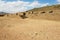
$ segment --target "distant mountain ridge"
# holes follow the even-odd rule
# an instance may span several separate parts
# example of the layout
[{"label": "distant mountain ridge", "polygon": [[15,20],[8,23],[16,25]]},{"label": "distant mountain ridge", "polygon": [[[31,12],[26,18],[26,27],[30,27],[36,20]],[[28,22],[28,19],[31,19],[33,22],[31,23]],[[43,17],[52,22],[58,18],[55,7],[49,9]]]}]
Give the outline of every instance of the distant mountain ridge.
[{"label": "distant mountain ridge", "polygon": [[0,15],[7,14],[9,13],[4,12],[0,12]]}]

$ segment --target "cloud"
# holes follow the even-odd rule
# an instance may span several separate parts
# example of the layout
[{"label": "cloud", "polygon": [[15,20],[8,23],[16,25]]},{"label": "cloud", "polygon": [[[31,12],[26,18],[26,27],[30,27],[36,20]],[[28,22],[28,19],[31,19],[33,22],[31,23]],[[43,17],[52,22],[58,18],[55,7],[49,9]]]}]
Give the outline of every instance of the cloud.
[{"label": "cloud", "polygon": [[50,5],[47,3],[43,4],[38,2],[38,1],[29,2],[21,1],[18,0],[18,1],[9,2],[3,1],[0,0],[0,11],[6,12],[10,13],[21,12],[31,9],[38,7],[42,7],[43,6]]},{"label": "cloud", "polygon": [[60,2],[60,0],[56,0],[59,2]]},{"label": "cloud", "polygon": [[46,6],[50,4],[48,3],[42,4],[37,1],[33,1],[35,2],[32,2],[29,6],[33,8],[40,7]]},{"label": "cloud", "polygon": [[57,0],[58,4],[60,4],[60,0]]}]

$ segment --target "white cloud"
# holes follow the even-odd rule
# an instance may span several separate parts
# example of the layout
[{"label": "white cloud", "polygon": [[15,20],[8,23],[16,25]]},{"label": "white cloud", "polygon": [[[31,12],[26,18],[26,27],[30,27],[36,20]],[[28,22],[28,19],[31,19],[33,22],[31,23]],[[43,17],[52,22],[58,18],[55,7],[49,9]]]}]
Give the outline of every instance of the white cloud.
[{"label": "white cloud", "polygon": [[12,13],[25,11],[36,7],[40,7],[48,5],[48,3],[42,4],[37,1],[31,2],[30,2],[18,1],[20,0],[11,2],[2,1],[0,0],[0,11],[7,12],[11,12],[9,13],[13,12]]},{"label": "white cloud", "polygon": [[58,4],[60,4],[60,0],[57,0]]},{"label": "white cloud", "polygon": [[36,7],[40,5],[41,4],[37,1],[32,2],[29,6],[34,7]]},{"label": "white cloud", "polygon": [[60,0],[56,0],[59,2],[60,2]]},{"label": "white cloud", "polygon": [[37,7],[41,7],[49,5],[49,3],[42,4],[37,1],[32,2],[29,6],[33,7],[33,8]]}]

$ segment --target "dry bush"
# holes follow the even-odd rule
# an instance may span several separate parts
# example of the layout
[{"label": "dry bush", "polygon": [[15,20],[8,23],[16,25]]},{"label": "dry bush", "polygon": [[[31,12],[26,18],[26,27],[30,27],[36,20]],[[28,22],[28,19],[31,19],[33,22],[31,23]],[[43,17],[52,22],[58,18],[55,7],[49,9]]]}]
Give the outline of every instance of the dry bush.
[{"label": "dry bush", "polygon": [[53,13],[53,11],[49,11],[49,13]]},{"label": "dry bush", "polygon": [[26,13],[22,13],[24,14],[19,16],[23,19],[27,18],[26,15]]},{"label": "dry bush", "polygon": [[0,17],[6,16],[4,15],[6,14],[2,14],[1,16],[0,14]]},{"label": "dry bush", "polygon": [[18,13],[15,14],[18,15]]},{"label": "dry bush", "polygon": [[44,11],[42,12],[40,13],[42,14],[47,13]]}]

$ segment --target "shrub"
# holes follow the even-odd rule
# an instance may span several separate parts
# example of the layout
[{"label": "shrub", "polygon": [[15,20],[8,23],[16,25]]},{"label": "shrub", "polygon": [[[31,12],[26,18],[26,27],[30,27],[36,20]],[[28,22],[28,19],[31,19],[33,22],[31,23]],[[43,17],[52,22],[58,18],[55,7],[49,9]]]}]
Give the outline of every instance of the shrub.
[{"label": "shrub", "polygon": [[42,14],[46,12],[44,12],[44,11],[40,13]]},{"label": "shrub", "polygon": [[49,11],[49,13],[53,13],[53,11]]},{"label": "shrub", "polygon": [[19,16],[23,19],[27,18],[26,15],[26,13],[22,13],[24,14]]}]

